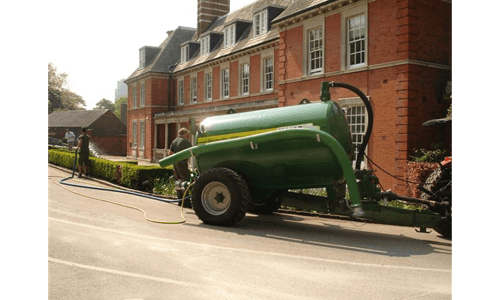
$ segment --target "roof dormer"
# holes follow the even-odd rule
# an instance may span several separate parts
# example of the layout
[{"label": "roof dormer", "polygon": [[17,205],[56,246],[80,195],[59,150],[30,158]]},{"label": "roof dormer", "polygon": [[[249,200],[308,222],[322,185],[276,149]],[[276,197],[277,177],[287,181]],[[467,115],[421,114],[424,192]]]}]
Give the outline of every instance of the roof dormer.
[{"label": "roof dormer", "polygon": [[192,58],[193,58],[200,48],[200,42],[188,41],[186,42],[185,42],[180,45],[181,49],[181,55],[180,62],[183,63],[188,61]]},{"label": "roof dormer", "polygon": [[236,20],[230,23],[229,23],[225,26],[223,30],[224,38],[224,47],[226,47],[235,44],[243,35],[252,24],[252,22],[251,21],[243,20]]},{"label": "roof dormer", "polygon": [[208,32],[200,36],[199,40],[200,44],[200,56],[204,56],[210,54],[215,48],[223,38],[224,35],[222,33],[214,32]]},{"label": "roof dormer", "polygon": [[160,52],[161,48],[157,47],[145,46],[139,49],[140,55],[140,60],[139,67],[140,69],[144,68],[150,64],[154,59],[159,52]]},{"label": "roof dormer", "polygon": [[273,5],[254,11],[253,16],[253,22],[252,33],[253,37],[259,36],[268,32],[270,28],[271,21],[284,11],[286,7],[276,6],[271,6]]}]

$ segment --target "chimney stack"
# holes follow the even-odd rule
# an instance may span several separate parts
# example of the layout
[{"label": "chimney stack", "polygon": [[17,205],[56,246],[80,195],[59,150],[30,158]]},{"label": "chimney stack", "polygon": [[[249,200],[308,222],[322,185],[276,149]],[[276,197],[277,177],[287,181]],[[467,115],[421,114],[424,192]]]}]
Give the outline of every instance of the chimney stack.
[{"label": "chimney stack", "polygon": [[227,14],[230,12],[230,0],[198,0],[198,13],[197,22],[198,36],[205,32],[209,25],[217,18]]}]

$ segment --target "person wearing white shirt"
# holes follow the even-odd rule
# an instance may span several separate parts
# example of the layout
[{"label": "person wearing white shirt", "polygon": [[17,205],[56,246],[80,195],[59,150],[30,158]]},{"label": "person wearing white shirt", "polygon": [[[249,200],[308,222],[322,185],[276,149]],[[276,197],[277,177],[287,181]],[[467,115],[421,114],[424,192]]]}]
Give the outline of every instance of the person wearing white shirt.
[{"label": "person wearing white shirt", "polygon": [[66,129],[66,132],[65,137],[67,141],[68,145],[68,148],[71,152],[72,151],[74,143],[75,138],[75,134],[68,129]]}]

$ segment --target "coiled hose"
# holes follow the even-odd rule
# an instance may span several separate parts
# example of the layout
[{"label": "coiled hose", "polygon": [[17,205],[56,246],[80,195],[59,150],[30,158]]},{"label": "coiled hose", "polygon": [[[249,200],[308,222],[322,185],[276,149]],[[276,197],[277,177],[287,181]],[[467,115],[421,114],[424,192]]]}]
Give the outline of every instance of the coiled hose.
[{"label": "coiled hose", "polygon": [[90,198],[134,209],[138,210],[144,213],[144,216],[146,220],[151,222],[165,224],[180,224],[186,222],[183,211],[183,201],[191,199],[191,196],[186,196],[193,183],[186,188],[183,198],[179,199],[166,199],[153,196],[141,193],[130,191],[117,189],[113,189],[98,187],[94,186],[82,185],[66,182],[66,181],[74,178],[76,168],[77,150],[75,150],[75,157],[73,165],[72,175],[68,177],[58,180],[60,184],[74,187],[91,189],[111,192],[115,192],[138,196],[168,203],[176,203],[181,202],[181,213],[182,221],[174,222],[161,221],[153,220],[147,217],[146,212],[142,209],[137,207],[124,204],[91,196],[78,193],[70,190],[71,192]]}]

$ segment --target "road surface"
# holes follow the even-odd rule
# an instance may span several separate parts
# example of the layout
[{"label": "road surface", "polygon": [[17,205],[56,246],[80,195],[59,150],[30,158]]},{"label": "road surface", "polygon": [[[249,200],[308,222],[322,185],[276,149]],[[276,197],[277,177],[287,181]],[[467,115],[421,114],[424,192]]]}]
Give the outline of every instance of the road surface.
[{"label": "road surface", "polygon": [[[186,223],[175,225],[160,224],[147,221],[141,211],[101,201],[94,198],[109,200],[143,209],[151,220],[178,221],[182,220],[179,206],[129,195],[63,186],[57,181],[70,174],[49,166],[48,227],[48,243],[49,299],[104,299],[108,300],[171,299],[259,299],[285,300],[304,299],[371,299],[452,299],[451,273],[452,252],[451,241],[441,238],[437,233],[423,234],[415,232],[414,228],[361,223],[352,221],[285,214],[262,216],[249,214],[239,223],[232,227],[205,226],[190,209],[185,209]],[[86,179],[73,179],[69,182],[101,185]]]}]

